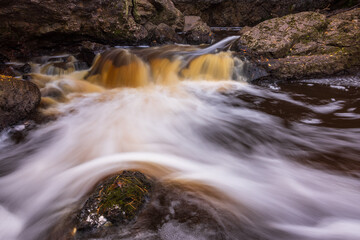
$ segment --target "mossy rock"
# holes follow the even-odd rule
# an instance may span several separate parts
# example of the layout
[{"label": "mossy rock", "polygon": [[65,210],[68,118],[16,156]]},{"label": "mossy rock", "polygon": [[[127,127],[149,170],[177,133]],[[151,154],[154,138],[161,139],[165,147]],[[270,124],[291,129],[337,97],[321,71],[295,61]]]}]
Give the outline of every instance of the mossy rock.
[{"label": "mossy rock", "polygon": [[152,186],[152,181],[140,172],[125,171],[120,174],[108,178],[100,183],[95,189],[77,215],[77,223],[75,227],[77,230],[78,234],[96,231],[104,227],[115,226],[132,222],[149,199]]}]

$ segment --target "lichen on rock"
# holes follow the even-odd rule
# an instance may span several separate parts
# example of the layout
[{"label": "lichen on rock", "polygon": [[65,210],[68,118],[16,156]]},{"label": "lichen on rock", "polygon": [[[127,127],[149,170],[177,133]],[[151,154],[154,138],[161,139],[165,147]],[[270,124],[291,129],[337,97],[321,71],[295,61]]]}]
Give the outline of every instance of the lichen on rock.
[{"label": "lichen on rock", "polygon": [[284,57],[291,47],[292,46],[303,38],[313,36],[322,29],[326,28],[327,25],[326,16],[315,12],[301,12],[303,13],[288,15],[280,18],[276,18],[262,22],[249,30],[249,31],[243,33],[241,37],[242,44],[243,44],[260,54],[276,58]]},{"label": "lichen on rock", "polygon": [[238,51],[240,51],[245,47],[249,49],[260,66],[265,68],[269,72],[273,78],[282,79],[301,79],[311,77],[320,77],[351,72],[360,67],[360,8],[356,8],[327,18],[325,15],[313,12],[305,12],[286,16],[265,21],[252,28],[246,28],[242,31],[242,35],[238,45]]}]

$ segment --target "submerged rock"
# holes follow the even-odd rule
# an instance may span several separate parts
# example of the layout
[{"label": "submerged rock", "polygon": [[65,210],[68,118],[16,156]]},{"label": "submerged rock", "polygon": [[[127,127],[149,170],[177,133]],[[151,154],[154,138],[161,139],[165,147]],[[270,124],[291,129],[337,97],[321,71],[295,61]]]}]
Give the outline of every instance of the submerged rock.
[{"label": "submerged rock", "polygon": [[21,120],[25,118],[36,109],[40,102],[41,96],[40,91],[36,85],[28,81],[18,80],[11,77],[0,75],[0,130],[6,127],[16,123]]},{"label": "submerged rock", "polygon": [[305,12],[265,21],[252,28],[244,28],[241,33],[242,35],[237,46],[237,51],[242,51],[247,48],[257,63],[271,73],[272,78],[285,79],[300,79],[312,77],[319,77],[338,74],[350,73],[360,67],[360,17],[360,7],[355,9],[326,18],[326,16],[318,13],[310,12]]}]

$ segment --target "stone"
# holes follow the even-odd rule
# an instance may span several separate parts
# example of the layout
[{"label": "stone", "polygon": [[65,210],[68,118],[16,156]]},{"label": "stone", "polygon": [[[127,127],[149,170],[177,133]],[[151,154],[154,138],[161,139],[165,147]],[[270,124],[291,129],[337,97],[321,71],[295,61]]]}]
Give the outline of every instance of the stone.
[{"label": "stone", "polygon": [[2,4],[0,11],[0,48],[2,53],[11,59],[20,58],[29,58],[36,49],[58,49],[62,46],[70,46],[79,45],[84,41],[90,41],[103,44],[119,45],[132,44],[140,44],[149,41],[152,34],[145,27],[145,23],[151,23],[157,25],[164,23],[171,27],[175,31],[181,31],[183,27],[183,14],[176,8],[171,0],[121,0],[117,1],[107,0],[91,0],[87,1],[73,0],[57,1],[53,0],[35,1],[20,0],[18,1],[8,1]]},{"label": "stone", "polygon": [[212,27],[253,26],[263,21],[271,18],[284,16],[289,14],[307,11],[313,11],[317,9],[325,9],[332,8],[332,6],[342,7],[343,5],[337,5],[339,1],[337,0],[256,0],[258,1],[250,0],[199,0],[195,2],[192,0],[173,0],[176,7],[185,15],[193,15],[200,16],[203,21]]},{"label": "stone", "polygon": [[28,116],[36,109],[40,102],[41,96],[40,92],[36,85],[28,81],[20,80],[15,79],[11,77],[0,75],[0,130],[17,123],[22,120]]},{"label": "stone", "polygon": [[58,228],[55,228],[51,234],[54,239],[59,239],[59,235],[63,239],[68,239],[75,236],[78,239],[85,239],[100,235],[106,235],[108,231],[121,225],[132,223],[143,209],[146,203],[150,200],[150,196],[154,182],[143,174],[139,172],[129,171],[123,171],[122,173],[116,174],[108,177],[99,183],[89,195],[86,200],[78,210],[66,217],[63,221],[58,224]]},{"label": "stone", "polygon": [[153,37],[157,44],[164,44],[168,43],[181,42],[182,40],[180,37],[171,27],[164,23],[160,23],[159,25],[155,27],[154,32],[154,37]]},{"label": "stone", "polygon": [[286,55],[290,48],[302,38],[311,36],[325,29],[327,25],[326,16],[315,12],[304,12],[296,14],[288,15],[280,18],[276,18],[265,21],[257,25],[241,35],[241,43],[257,53],[271,57],[278,58],[286,56]]},{"label": "stone", "polygon": [[209,26],[201,20],[201,18],[197,16],[185,16],[185,23],[184,28],[185,36],[187,43],[192,44],[197,44],[206,43],[210,44],[214,38],[211,30]]},{"label": "stone", "polygon": [[251,59],[264,69],[270,74],[270,78],[283,79],[300,79],[316,77],[332,76],[338,74],[350,74],[360,68],[360,23],[359,19],[360,13],[360,8],[356,8],[351,10],[337,14],[328,18],[321,14],[313,12],[305,12],[286,16],[265,21],[251,28],[246,28],[241,32],[242,36],[237,44],[237,51],[241,52],[247,49]]}]

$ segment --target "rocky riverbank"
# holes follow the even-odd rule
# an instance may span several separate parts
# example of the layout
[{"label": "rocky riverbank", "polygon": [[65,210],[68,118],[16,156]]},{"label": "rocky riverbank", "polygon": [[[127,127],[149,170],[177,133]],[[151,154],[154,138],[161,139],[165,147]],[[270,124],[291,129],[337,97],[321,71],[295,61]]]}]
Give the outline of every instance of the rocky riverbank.
[{"label": "rocky riverbank", "polygon": [[[31,83],[18,80],[4,81],[9,76],[24,76],[32,70],[30,64],[5,64],[10,61],[26,61],[35,56],[60,52],[72,52],[81,61],[91,65],[95,54],[103,51],[114,45],[161,44],[173,43],[208,44],[213,41],[214,35],[209,26],[244,26],[238,34],[240,39],[232,48],[238,57],[248,60],[249,80],[272,79],[300,79],[358,73],[360,66],[360,7],[358,1],[336,1],[332,0],[312,1],[281,1],[277,5],[272,1],[260,1],[256,4],[252,1],[237,1],[233,7],[228,0],[202,1],[195,5],[186,0],[170,0],[106,1],[92,0],[85,3],[75,0],[69,0],[60,3],[52,0],[40,1],[28,1],[22,0],[15,3],[11,1],[2,1],[0,12],[0,74],[6,75],[1,80],[2,98],[0,105],[2,113],[1,128],[13,124],[27,116],[39,104],[39,91]],[[9,103],[9,99],[16,99],[17,103],[23,102],[22,97],[28,99],[22,110],[18,109],[11,110],[13,105]],[[9,91],[15,88],[24,89],[15,94]],[[249,27],[259,22],[256,26]]]},{"label": "rocky riverbank", "polygon": [[200,0],[195,5],[192,1],[184,0],[122,0],[118,1],[106,0],[93,0],[84,2],[77,0],[68,0],[60,2],[52,0],[40,1],[33,1],[22,0],[18,1],[1,1],[0,16],[0,65],[2,61],[25,60],[37,55],[52,54],[56,52],[69,51],[75,53],[89,50],[89,42],[104,45],[131,45],[148,44],[152,45],[177,42],[193,44],[210,43],[214,36],[208,26],[234,26],[238,27],[251,26],[268,19],[304,11],[315,10],[324,12],[358,4],[358,0],[348,0],[338,1],[332,0],[310,1],[253,1],[243,0],[234,2],[227,0]]},{"label": "rocky riverbank", "polygon": [[[213,42],[214,35],[207,24],[198,16],[186,16],[175,7],[180,1],[174,1],[175,5],[170,0],[158,1],[143,0],[134,2],[120,1],[116,4],[112,1],[101,1],[93,0],[85,4],[75,4],[76,1],[69,1],[61,4],[50,0],[43,2],[25,1],[15,4],[9,1],[3,4],[0,13],[1,40],[0,45],[0,74],[6,75],[1,82],[1,97],[0,108],[3,113],[0,125],[2,129],[23,119],[35,109],[40,98],[38,89],[29,82],[17,80],[8,81],[10,76],[26,77],[32,67],[28,64],[6,63],[10,61],[26,60],[34,56],[59,52],[73,52],[78,59],[90,66],[96,53],[102,52],[115,44],[161,44],[177,42],[199,44]],[[360,64],[360,11],[359,4],[347,9],[340,9],[324,14],[317,12],[303,12],[270,19],[251,27],[245,27],[237,34],[241,37],[232,48],[236,56],[247,60],[248,64],[245,70],[250,80],[273,79],[300,79],[359,73]],[[17,104],[23,103],[22,109],[12,108],[11,99],[16,99]],[[25,10],[35,16],[32,20],[22,14]],[[39,9],[47,9],[42,15],[38,14]],[[12,92],[15,88],[21,89],[18,93]],[[318,7],[319,2],[311,7]],[[247,21],[249,26],[254,22]]]}]

